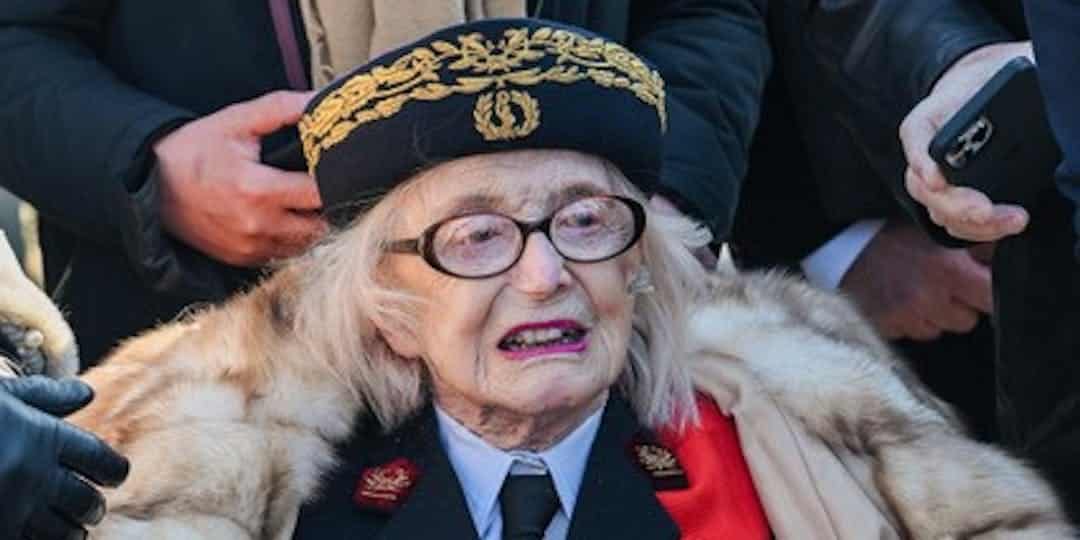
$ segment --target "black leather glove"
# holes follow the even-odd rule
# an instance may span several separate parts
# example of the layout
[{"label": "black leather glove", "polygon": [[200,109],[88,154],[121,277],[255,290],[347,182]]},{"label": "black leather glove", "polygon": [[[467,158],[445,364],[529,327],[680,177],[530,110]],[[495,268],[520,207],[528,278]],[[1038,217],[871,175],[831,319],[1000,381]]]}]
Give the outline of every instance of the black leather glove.
[{"label": "black leather glove", "polygon": [[0,540],[52,540],[84,539],[87,534],[83,526],[97,524],[105,514],[105,499],[89,482],[105,486],[117,486],[126,478],[129,468],[128,461],[96,437],[59,419],[83,407],[93,399],[93,391],[84,383],[75,379],[53,380],[38,376],[0,380]]}]

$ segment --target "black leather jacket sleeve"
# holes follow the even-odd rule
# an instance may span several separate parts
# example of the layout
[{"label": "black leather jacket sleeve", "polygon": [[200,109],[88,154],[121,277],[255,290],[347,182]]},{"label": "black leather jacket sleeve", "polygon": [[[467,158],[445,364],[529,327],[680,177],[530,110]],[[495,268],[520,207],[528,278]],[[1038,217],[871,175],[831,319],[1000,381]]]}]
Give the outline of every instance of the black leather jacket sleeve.
[{"label": "black leather jacket sleeve", "polygon": [[916,2],[901,0],[823,0],[808,3],[805,12],[805,27],[810,48],[828,70],[833,82],[845,89],[849,99],[857,99],[893,112],[893,116],[904,115],[925,96],[942,73],[964,54],[986,44],[1010,40],[1011,36],[984,11],[976,0],[927,0]]},{"label": "black leather jacket sleeve", "polygon": [[822,0],[804,2],[796,20],[788,22],[798,31],[831,102],[825,105],[850,134],[880,178],[885,180],[894,197],[907,212],[938,240],[949,245],[960,244],[929,220],[924,208],[910,198],[904,187],[903,177],[906,164],[897,134],[900,124],[909,111],[929,93],[934,83],[953,63],[970,51],[987,44],[1015,39],[974,0]]}]

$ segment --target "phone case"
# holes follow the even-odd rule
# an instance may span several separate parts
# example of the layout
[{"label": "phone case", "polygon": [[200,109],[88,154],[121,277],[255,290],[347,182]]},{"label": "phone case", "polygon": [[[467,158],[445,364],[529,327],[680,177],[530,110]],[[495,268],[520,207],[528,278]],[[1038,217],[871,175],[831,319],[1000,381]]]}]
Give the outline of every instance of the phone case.
[{"label": "phone case", "polygon": [[1009,62],[976,93],[941,129],[931,143],[929,151],[950,183],[975,188],[985,193],[992,201],[1026,205],[1044,188],[1052,182],[1054,170],[1062,157],[1049,126],[1034,64],[1025,58],[1019,57]]}]

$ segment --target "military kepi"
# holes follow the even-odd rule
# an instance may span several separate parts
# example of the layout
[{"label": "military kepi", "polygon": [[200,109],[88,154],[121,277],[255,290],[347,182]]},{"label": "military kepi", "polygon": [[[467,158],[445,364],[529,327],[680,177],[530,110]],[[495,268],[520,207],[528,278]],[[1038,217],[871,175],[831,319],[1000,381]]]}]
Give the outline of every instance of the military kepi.
[{"label": "military kepi", "polygon": [[477,154],[519,149],[572,149],[606,158],[647,194],[653,192],[660,172],[662,137],[666,127],[664,83],[658,72],[623,46],[582,29],[540,19],[491,19],[450,27],[381,56],[344,75],[319,92],[309,104],[299,126],[308,169],[315,177],[328,217],[338,224],[354,216],[361,207],[426,167],[451,159]]}]

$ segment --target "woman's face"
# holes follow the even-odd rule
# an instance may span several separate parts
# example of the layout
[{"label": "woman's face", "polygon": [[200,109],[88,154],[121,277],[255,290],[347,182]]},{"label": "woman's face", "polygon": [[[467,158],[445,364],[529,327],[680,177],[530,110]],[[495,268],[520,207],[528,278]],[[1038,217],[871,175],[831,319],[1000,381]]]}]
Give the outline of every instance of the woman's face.
[{"label": "woman's face", "polygon": [[[631,330],[633,299],[627,292],[627,284],[641,262],[638,246],[610,260],[592,263],[566,262],[542,232],[528,235],[521,258],[504,273],[481,279],[461,279],[437,271],[417,255],[387,254],[384,264],[390,280],[426,301],[418,317],[419,335],[385,333],[398,355],[424,360],[430,373],[436,401],[450,411],[471,410],[468,414],[506,413],[515,416],[575,415],[595,405],[617,378],[624,367]],[[526,222],[539,221],[575,199],[612,193],[610,175],[600,159],[572,151],[538,150],[472,156],[443,164],[421,176],[400,207],[402,221],[392,238],[415,238],[433,223],[464,213],[492,211]]]}]

